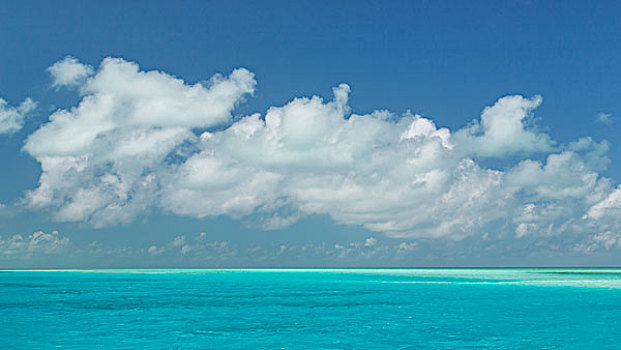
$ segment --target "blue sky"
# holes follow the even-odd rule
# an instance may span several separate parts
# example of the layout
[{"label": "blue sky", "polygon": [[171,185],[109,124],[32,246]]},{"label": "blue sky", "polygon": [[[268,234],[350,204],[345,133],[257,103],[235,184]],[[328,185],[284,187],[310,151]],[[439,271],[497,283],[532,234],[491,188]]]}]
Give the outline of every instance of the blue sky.
[{"label": "blue sky", "polygon": [[0,97],[7,102],[0,108],[0,183],[0,266],[391,266],[472,265],[616,265],[620,256],[621,149],[618,142],[621,81],[619,4],[615,2],[294,2],[140,2],[62,3],[9,1],[0,8]]}]

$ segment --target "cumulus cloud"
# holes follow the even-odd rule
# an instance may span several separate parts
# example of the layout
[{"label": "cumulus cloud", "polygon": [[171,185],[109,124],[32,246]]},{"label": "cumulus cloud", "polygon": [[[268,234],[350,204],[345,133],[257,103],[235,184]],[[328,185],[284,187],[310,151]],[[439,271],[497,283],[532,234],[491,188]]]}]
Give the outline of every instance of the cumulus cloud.
[{"label": "cumulus cloud", "polygon": [[417,242],[405,243],[407,242],[403,242],[398,245],[398,251],[401,252],[406,252],[413,251],[418,245],[418,243]]},{"label": "cumulus cloud", "polygon": [[[424,239],[420,241],[390,239],[385,237],[377,239],[372,237],[350,240],[336,240],[331,245],[323,241],[313,241],[301,243],[272,241],[261,244],[250,242],[233,242],[215,239],[204,233],[179,235],[166,242],[154,244],[138,244],[134,246],[117,246],[96,242],[84,243],[74,242],[57,232],[36,232],[29,235],[17,235],[0,236],[0,264],[4,267],[33,267],[52,266],[81,267],[88,266],[109,267],[130,265],[147,267],[160,266],[232,267],[237,266],[307,266],[312,263],[316,266],[387,266],[420,264],[421,259],[434,259],[446,263],[456,258],[467,264],[478,253],[496,251],[500,259],[508,254],[522,256],[536,252],[545,253],[562,249],[557,243],[533,240],[514,251],[507,249],[521,242],[508,242],[511,238],[494,237],[494,242],[484,246],[474,244],[469,247],[469,255],[463,255],[463,245],[450,242]],[[596,234],[590,234],[564,247],[565,253],[593,254],[621,249],[621,233],[607,231]]]},{"label": "cumulus cloud", "polygon": [[86,78],[92,75],[94,71],[91,66],[80,63],[75,57],[67,56],[62,60],[55,63],[47,69],[53,79],[52,86],[56,87],[69,86],[77,86],[82,84]]},{"label": "cumulus cloud", "polygon": [[60,236],[57,231],[51,233],[35,232],[30,235],[24,236],[20,234],[16,234],[8,237],[4,237],[0,236],[0,254],[7,256],[30,257],[34,254],[40,253],[47,254],[62,253],[70,244],[69,238]]},{"label": "cumulus cloud", "polygon": [[621,247],[621,233],[615,232],[608,231],[590,235],[586,242],[582,242],[576,245],[576,250],[582,252],[587,253],[594,252],[600,250],[605,250],[607,251],[612,249]]},{"label": "cumulus cloud", "polygon": [[552,151],[554,143],[548,135],[536,131],[532,126],[532,113],[542,102],[542,98],[538,96],[527,98],[517,95],[500,98],[493,106],[487,107],[483,110],[480,120],[475,120],[472,125],[457,132],[455,136],[456,141],[464,153],[474,155],[490,157],[500,157],[518,153],[531,153]]},{"label": "cumulus cloud", "polygon": [[621,185],[604,198],[590,207],[583,219],[583,220],[595,222],[597,223],[597,228],[620,233],[619,226],[619,219],[621,216]]},{"label": "cumulus cloud", "polygon": [[[96,226],[127,222],[157,202],[157,194],[160,183],[158,171],[175,161],[175,153],[182,153],[184,144],[196,139],[193,130],[221,125],[231,119],[231,111],[243,96],[253,92],[255,84],[253,74],[244,69],[237,69],[227,77],[216,75],[207,82],[190,84],[168,74],[156,71],[141,71],[137,64],[119,59],[108,58],[103,61],[94,75],[82,81],[80,87],[82,99],[78,106],[67,110],[58,110],[49,117],[49,121],[28,137],[23,149],[40,161],[43,172],[37,189],[28,193],[26,199],[29,205],[35,207],[57,206],[56,219],[64,221],[87,221]],[[75,59],[64,59],[60,67],[80,65]]]},{"label": "cumulus cloud", "polygon": [[[431,119],[413,113],[395,114],[383,110],[364,115],[353,113],[348,104],[350,87],[343,83],[333,89],[333,99],[327,101],[317,96],[296,98],[283,106],[271,106],[264,115],[254,114],[231,120],[232,109],[247,95],[253,93],[256,83],[251,73],[244,69],[235,70],[227,77],[217,75],[207,82],[192,85],[161,71],[141,71],[137,64],[110,57],[78,85],[82,100],[73,109],[56,111],[42,127],[29,137],[23,148],[41,163],[42,173],[38,188],[27,193],[26,203],[33,207],[51,208],[59,221],[84,221],[100,227],[129,221],[154,207],[176,214],[200,218],[222,215],[258,222],[265,228],[282,228],[308,215],[329,215],[336,223],[359,226],[394,237],[460,239],[481,232],[509,233],[517,237],[540,236],[619,229],[619,224],[610,220],[605,202],[614,192],[614,183],[597,173],[608,165],[607,143],[584,138],[563,146],[537,128],[533,111],[542,103],[541,97],[506,96],[484,109],[479,120],[455,132],[437,126]],[[517,162],[504,168],[484,167],[481,160],[510,157]],[[177,242],[182,254],[192,254],[193,246]],[[161,254],[160,247],[154,246],[150,253]]]},{"label": "cumulus cloud", "polygon": [[[178,214],[200,217],[227,214],[237,218],[255,213],[275,216],[283,220],[314,214],[328,214],[338,223],[360,225],[370,230],[397,235],[415,235],[442,236],[451,234],[464,235],[476,227],[476,223],[493,219],[497,215],[486,210],[489,204],[501,200],[500,188],[502,173],[481,168],[471,159],[459,158],[450,142],[450,132],[446,129],[438,129],[430,119],[407,113],[401,117],[379,112],[368,115],[349,114],[348,100],[349,86],[342,84],[334,90],[334,101],[325,102],[319,97],[295,99],[284,107],[271,107],[264,117],[253,115],[244,118],[222,131],[203,133],[197,146],[200,151],[189,157],[176,171],[162,194],[162,207]],[[477,212],[478,218],[470,217]]]},{"label": "cumulus cloud", "polygon": [[5,134],[12,134],[18,131],[23,127],[26,116],[36,108],[36,104],[31,98],[26,98],[19,106],[15,107],[9,106],[3,98],[0,98],[0,135]]},{"label": "cumulus cloud", "polygon": [[377,239],[373,238],[375,237],[370,237],[365,240],[364,247],[371,247],[377,244]]},{"label": "cumulus cloud", "polygon": [[181,235],[177,236],[171,241],[163,245],[150,245],[146,251],[148,255],[155,256],[164,254],[171,255],[184,256],[188,258],[205,258],[218,259],[225,263],[227,257],[237,254],[238,249],[230,247],[229,242],[209,239],[205,232],[195,235]]}]

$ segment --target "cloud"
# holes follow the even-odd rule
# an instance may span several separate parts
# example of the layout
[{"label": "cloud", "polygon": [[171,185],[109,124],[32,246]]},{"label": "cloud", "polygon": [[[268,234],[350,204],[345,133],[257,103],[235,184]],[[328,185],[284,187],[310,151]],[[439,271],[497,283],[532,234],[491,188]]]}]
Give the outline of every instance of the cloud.
[{"label": "cloud", "polygon": [[19,106],[15,107],[9,106],[4,99],[0,98],[0,135],[5,134],[12,134],[18,131],[23,127],[26,116],[35,109],[37,104],[31,98],[26,98]]},{"label": "cloud", "polygon": [[151,245],[147,250],[148,254],[153,255],[158,255],[164,253],[165,249],[163,247],[159,247],[156,245]]},{"label": "cloud", "polygon": [[618,220],[621,215],[621,186],[619,186],[607,196],[590,207],[586,215],[586,218],[595,220],[600,221],[609,221],[609,225],[614,225],[614,222]]},{"label": "cloud", "polygon": [[[342,84],[334,90],[334,101],[326,102],[318,97],[296,99],[282,107],[271,107],[264,118],[254,115],[243,118],[223,131],[203,133],[197,145],[199,150],[178,167],[162,194],[162,207],[174,213],[202,217],[226,214],[235,217],[242,217],[255,213],[295,219],[310,214],[327,214],[339,223],[361,225],[370,230],[397,235],[415,235],[442,236],[452,234],[463,235],[476,226],[474,222],[492,219],[496,215],[487,213],[487,204],[497,201],[496,191],[500,191],[502,173],[480,168],[472,159],[460,158],[450,142],[450,132],[446,129],[438,129],[430,119],[407,113],[401,116],[378,112],[368,115],[349,114],[348,100],[349,86]],[[469,218],[474,211],[479,211],[479,218]]]},{"label": "cloud", "polygon": [[367,247],[371,247],[377,244],[377,239],[374,238],[374,237],[370,237],[366,239],[364,245],[362,246]]},{"label": "cloud", "polygon": [[542,102],[542,98],[538,96],[527,98],[517,95],[501,97],[493,106],[484,108],[480,121],[475,120],[471,126],[460,130],[455,135],[455,141],[465,154],[489,157],[501,157],[517,153],[523,153],[548,152],[553,150],[554,143],[547,134],[539,133],[532,126],[532,113]]},{"label": "cloud", "polygon": [[[333,89],[333,98],[327,101],[317,96],[296,98],[283,106],[270,106],[265,113],[231,119],[234,107],[255,90],[254,76],[245,69],[236,69],[227,77],[217,75],[206,83],[190,84],[163,72],[140,70],[137,64],[109,57],[78,87],[83,99],[74,108],[54,112],[47,123],[30,136],[23,148],[41,163],[42,171],[38,188],[27,193],[25,200],[31,207],[52,209],[56,220],[86,222],[98,227],[130,221],[153,208],[180,215],[202,218],[224,215],[257,223],[268,229],[285,227],[308,215],[327,215],[340,224],[355,225],[393,237],[463,239],[481,231],[517,237],[594,233],[621,229],[620,224],[593,214],[614,191],[613,181],[598,174],[608,165],[607,143],[584,138],[563,146],[537,129],[533,112],[542,102],[541,97],[505,96],[483,111],[479,120],[455,132],[437,126],[431,119],[413,113],[395,114],[383,110],[363,115],[353,113],[348,103],[350,87],[343,83]],[[512,163],[500,169],[484,166],[486,159],[506,159]],[[182,254],[193,254],[194,246],[179,243]]]},{"label": "cloud", "polygon": [[[231,119],[231,111],[243,96],[254,91],[255,82],[252,74],[244,69],[237,69],[227,77],[216,75],[207,82],[190,85],[179,79],[158,71],[141,71],[137,64],[120,59],[108,58],[103,61],[94,75],[82,81],[80,87],[82,99],[78,106],[67,110],[58,110],[49,117],[49,121],[28,137],[23,149],[41,162],[42,172],[37,190],[27,192],[26,201],[32,207],[57,206],[56,219],[63,221],[86,221],[95,226],[100,226],[131,221],[137,214],[145,211],[156,202],[160,180],[158,171],[175,162],[176,153],[183,153],[183,145],[196,139],[193,130],[221,125]],[[61,72],[63,67],[79,65],[76,59],[64,59],[54,72]]]},{"label": "cloud", "polygon": [[84,80],[93,74],[93,69],[91,66],[80,63],[75,57],[67,56],[62,60],[55,63],[47,69],[53,80],[52,85],[53,87],[72,86],[78,86],[83,84]]},{"label": "cloud", "polygon": [[0,253],[6,257],[9,256],[15,256],[19,258],[28,258],[35,254],[57,254],[66,250],[70,244],[69,238],[60,236],[55,230],[52,233],[36,232],[30,235],[24,236],[17,234],[7,237],[0,236]]},{"label": "cloud", "polygon": [[598,113],[597,117],[596,118],[596,122],[607,125],[610,125],[614,123],[617,119],[618,118],[613,117],[612,114],[606,113]]},{"label": "cloud", "polygon": [[196,258],[203,259],[208,258],[212,260],[220,260],[225,263],[228,258],[238,253],[238,248],[230,248],[229,241],[209,240],[207,235],[204,232],[197,235],[181,235],[177,236],[171,241],[163,245],[152,245],[148,247],[147,252],[150,256],[164,255],[183,256],[189,259]]},{"label": "cloud", "polygon": [[401,252],[409,252],[414,250],[418,245],[418,243],[417,242],[405,243],[407,242],[403,242],[398,245],[398,251]]},{"label": "cloud", "polygon": [[348,240],[336,240],[331,245],[323,241],[314,241],[297,244],[293,241],[284,242],[274,241],[260,244],[250,241],[236,243],[211,238],[205,233],[179,235],[166,242],[155,244],[138,244],[134,246],[116,246],[94,242],[86,243],[74,242],[57,232],[48,233],[38,232],[28,235],[0,236],[0,264],[4,267],[41,267],[46,266],[89,267],[140,266],[144,267],[163,266],[229,267],[258,266],[348,266],[410,266],[418,264],[425,259],[433,259],[441,264],[473,262],[481,254],[496,254],[500,265],[509,256],[522,258],[526,255],[558,253],[586,255],[602,253],[610,254],[614,251],[621,251],[621,232],[605,231],[569,241],[563,246],[559,246],[558,241],[547,241],[539,239],[512,241],[513,237],[495,237],[482,246],[480,237],[470,237],[466,254],[461,243],[425,239],[421,241],[403,241],[384,237]]},{"label": "cloud", "polygon": [[576,245],[576,250],[580,252],[587,253],[594,252],[600,250],[604,250],[608,251],[614,248],[621,248],[621,233],[615,232],[607,231],[605,232],[590,235],[588,240],[586,242],[582,242]]}]

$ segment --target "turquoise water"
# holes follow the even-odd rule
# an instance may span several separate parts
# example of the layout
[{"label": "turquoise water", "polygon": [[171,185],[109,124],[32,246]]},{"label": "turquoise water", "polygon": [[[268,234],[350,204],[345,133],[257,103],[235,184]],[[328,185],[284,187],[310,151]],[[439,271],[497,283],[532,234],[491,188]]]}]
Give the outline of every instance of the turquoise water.
[{"label": "turquoise water", "polygon": [[0,271],[0,347],[22,349],[62,348],[67,349],[608,349],[621,348],[621,269],[401,269],[363,270],[84,270],[62,271]]}]

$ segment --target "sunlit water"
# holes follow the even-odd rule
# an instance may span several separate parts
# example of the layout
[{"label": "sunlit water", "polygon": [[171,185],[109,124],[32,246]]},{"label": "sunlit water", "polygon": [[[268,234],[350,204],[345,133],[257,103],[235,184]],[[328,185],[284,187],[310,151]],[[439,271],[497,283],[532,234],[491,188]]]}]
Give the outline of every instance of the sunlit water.
[{"label": "sunlit water", "polygon": [[0,271],[0,348],[33,349],[57,348],[76,349],[460,349],[621,349],[621,270],[611,269],[404,269],[362,270],[85,270],[63,271]]}]

